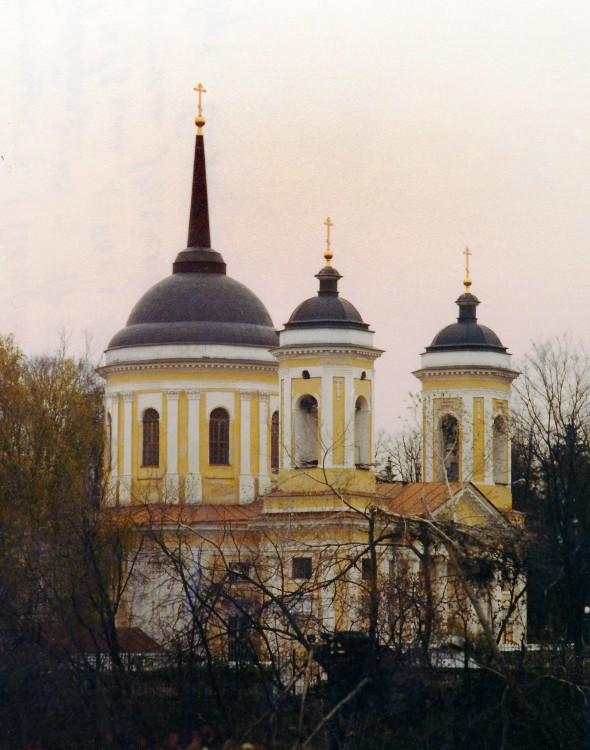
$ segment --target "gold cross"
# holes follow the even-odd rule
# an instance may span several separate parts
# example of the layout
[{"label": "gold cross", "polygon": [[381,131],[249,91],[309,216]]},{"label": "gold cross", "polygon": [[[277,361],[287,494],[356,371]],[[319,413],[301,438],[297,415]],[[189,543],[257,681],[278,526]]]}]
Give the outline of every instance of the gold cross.
[{"label": "gold cross", "polygon": [[327,246],[326,250],[324,254],[324,258],[326,259],[326,267],[331,267],[331,261],[333,254],[331,250],[330,235],[330,229],[333,225],[332,221],[328,216],[324,224],[327,228],[327,236],[326,243],[327,241]]},{"label": "gold cross", "polygon": [[466,276],[464,280],[464,284],[466,288],[466,292],[469,293],[470,291],[470,287],[472,282],[470,278],[469,259],[472,254],[469,248],[467,246],[463,253],[466,258]]},{"label": "gold cross", "polygon": [[202,134],[202,127],[205,123],[205,119],[202,115],[202,94],[208,92],[199,81],[198,87],[194,87],[194,91],[198,92],[198,114],[195,120],[195,124],[197,125],[198,129],[198,134]]},{"label": "gold cross", "polygon": [[201,117],[202,115],[202,95],[203,93],[207,93],[207,90],[203,87],[201,83],[199,82],[198,86],[193,88],[196,92],[197,91],[199,96],[198,101],[198,116]]}]

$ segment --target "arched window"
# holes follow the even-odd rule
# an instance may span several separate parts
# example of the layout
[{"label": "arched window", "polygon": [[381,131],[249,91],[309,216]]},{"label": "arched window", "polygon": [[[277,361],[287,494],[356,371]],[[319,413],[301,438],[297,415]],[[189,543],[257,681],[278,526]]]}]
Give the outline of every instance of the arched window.
[{"label": "arched window", "polygon": [[314,396],[308,395],[304,395],[298,401],[294,416],[295,428],[295,463],[299,466],[318,466],[319,439],[318,430],[318,403]]},{"label": "arched window", "polygon": [[277,410],[272,414],[271,421],[271,471],[277,472],[279,468],[279,414]]},{"label": "arched window", "polygon": [[356,399],[355,406],[354,433],[355,455],[355,465],[366,466],[370,464],[369,445],[369,407],[366,399],[361,396]]},{"label": "arched window", "polygon": [[159,415],[157,411],[150,408],[144,412],[142,423],[142,466],[159,466]]},{"label": "arched window", "polygon": [[302,373],[302,378],[305,379],[310,379],[310,374],[308,370],[303,370]]},{"label": "arched window", "polygon": [[222,408],[216,408],[211,412],[209,424],[209,464],[229,464],[230,453],[229,448],[229,434],[230,420],[228,412]]},{"label": "arched window", "polygon": [[112,421],[111,414],[107,412],[106,419],[106,467],[107,471],[111,471],[112,467]]},{"label": "arched window", "polygon": [[459,481],[459,427],[457,419],[449,413],[440,419],[439,430],[439,480],[444,480],[445,473],[449,481]]},{"label": "arched window", "polygon": [[493,469],[494,483],[499,484],[505,484],[508,482],[507,471],[507,434],[505,418],[499,414],[494,420],[493,427]]}]

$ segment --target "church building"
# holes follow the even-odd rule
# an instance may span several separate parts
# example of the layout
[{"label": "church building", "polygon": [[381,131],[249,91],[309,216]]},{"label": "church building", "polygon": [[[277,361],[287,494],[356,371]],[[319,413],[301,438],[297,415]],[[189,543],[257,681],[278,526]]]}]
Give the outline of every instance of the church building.
[{"label": "church building", "polygon": [[[374,465],[374,372],[382,351],[374,346],[373,332],[354,305],[339,295],[340,274],[332,265],[329,218],[323,267],[317,272],[318,294],[300,303],[278,333],[262,300],[227,274],[224,257],[211,247],[200,83],[199,106],[187,246],[173,260],[172,274],[150,288],[134,306],[125,327],[111,338],[101,372],[106,381],[107,504],[130,515],[139,529],[153,528],[155,515],[159,518],[160,541],[182,538],[189,570],[207,571],[209,581],[223,569],[233,583],[237,577],[262,587],[259,565],[265,569],[264,591],[281,591],[299,619],[304,615],[318,632],[350,631],[363,628],[363,591],[368,579],[386,589],[420,576],[421,544],[407,542],[420,520],[449,519],[470,529],[480,526],[508,529],[520,521],[511,504],[509,420],[511,384],[518,373],[511,369],[510,355],[492,330],[478,323],[468,266],[457,322],[442,328],[421,356],[421,368],[414,374],[421,381],[423,408],[422,483],[386,483],[378,481]],[[164,631],[162,612],[182,611],[180,603],[163,605],[161,589],[141,567],[135,590],[128,598],[122,619],[155,635]],[[428,564],[436,571],[436,595],[440,600],[442,629],[453,630],[460,598],[443,549],[438,549]],[[510,609],[511,626],[503,628],[505,642],[517,644],[525,637],[524,603],[513,606],[521,580],[511,592],[498,580],[488,604],[491,622]],[[378,525],[379,545],[367,543],[367,524]]]}]

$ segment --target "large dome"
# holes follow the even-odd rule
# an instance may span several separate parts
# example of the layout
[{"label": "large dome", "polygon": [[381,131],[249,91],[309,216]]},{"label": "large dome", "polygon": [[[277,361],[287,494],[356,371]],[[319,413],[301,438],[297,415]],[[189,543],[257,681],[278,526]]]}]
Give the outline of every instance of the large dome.
[{"label": "large dome", "polygon": [[164,344],[218,344],[272,348],[277,345],[277,335],[267,309],[254,293],[242,284],[220,273],[184,272],[173,274],[159,282],[148,290],[134,307],[124,328],[113,337],[108,348]]},{"label": "large dome", "polygon": [[178,253],[173,265],[173,274],[151,287],[133,308],[125,327],[111,339],[107,351],[129,347],[160,345],[217,345],[271,349],[277,345],[278,337],[267,309],[254,293],[238,282],[226,276],[226,265],[221,255],[211,248],[209,222],[204,143],[201,129],[203,122],[197,122],[199,129],[196,140],[190,217],[187,248]]},{"label": "large dome", "polygon": [[476,306],[480,303],[476,296],[468,292],[460,296],[457,301],[459,308],[459,316],[456,323],[447,326],[437,333],[430,346],[426,347],[426,352],[449,351],[492,351],[505,352],[506,350],[497,335],[489,328],[477,322],[476,313]]}]

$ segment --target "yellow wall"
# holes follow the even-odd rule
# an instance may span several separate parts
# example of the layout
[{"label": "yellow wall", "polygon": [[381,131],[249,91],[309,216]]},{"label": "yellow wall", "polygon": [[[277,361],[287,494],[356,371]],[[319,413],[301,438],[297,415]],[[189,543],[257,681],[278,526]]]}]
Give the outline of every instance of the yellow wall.
[{"label": "yellow wall", "polygon": [[484,397],[474,397],[473,402],[473,481],[482,482],[485,480],[485,465],[486,461],[485,450],[485,422]]},{"label": "yellow wall", "polygon": [[352,492],[374,493],[376,480],[373,472],[369,470],[356,469],[309,467],[304,469],[280,470],[278,480],[278,488],[285,493],[314,493],[329,492],[333,489],[344,494]]},{"label": "yellow wall", "polygon": [[[160,461],[158,467],[142,467],[142,427],[136,398],[132,404],[131,444],[132,498],[142,500],[149,494],[151,500],[157,499],[161,480],[167,471],[167,435],[168,409],[166,389],[178,382],[180,392],[178,402],[178,473],[180,481],[180,501],[184,499],[183,480],[188,471],[189,436],[188,431],[188,399],[185,388],[192,381],[201,392],[199,403],[199,461],[203,484],[203,496],[207,502],[237,502],[239,485],[241,404],[237,391],[249,386],[252,390],[250,405],[250,470],[256,482],[259,471],[259,447],[260,443],[259,404],[256,387],[276,394],[277,374],[271,370],[253,371],[195,371],[191,369],[173,371],[163,367],[158,369],[134,372],[118,372],[107,374],[107,390],[125,391],[132,387],[136,396],[149,393],[161,395],[162,402],[160,418]],[[207,414],[207,392],[232,393],[232,417],[230,421],[230,465],[209,465],[209,440]],[[117,455],[113,457],[113,474],[123,476],[125,419],[124,401],[120,398],[114,406],[118,411],[117,434]],[[269,431],[267,467],[270,473],[270,435]],[[228,381],[235,382],[235,389],[225,385]],[[219,387],[220,378],[225,386]],[[269,401],[269,421],[271,414]]]},{"label": "yellow wall", "polygon": [[345,377],[333,377],[332,391],[333,411],[333,423],[332,427],[333,441],[333,464],[342,466],[345,462],[345,435],[347,427],[345,423]]},{"label": "yellow wall", "polygon": [[436,390],[445,390],[450,392],[457,389],[483,389],[504,390],[509,394],[511,386],[503,377],[494,378],[486,377],[479,378],[475,377],[458,377],[440,378],[425,379],[421,382],[423,391]]}]

